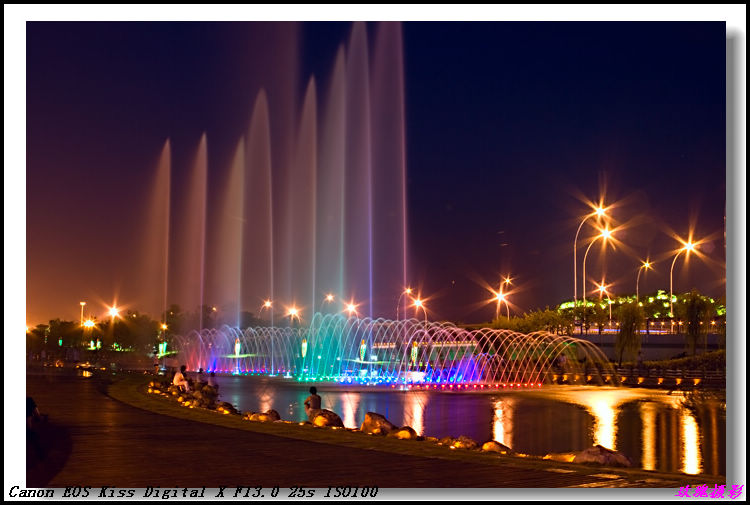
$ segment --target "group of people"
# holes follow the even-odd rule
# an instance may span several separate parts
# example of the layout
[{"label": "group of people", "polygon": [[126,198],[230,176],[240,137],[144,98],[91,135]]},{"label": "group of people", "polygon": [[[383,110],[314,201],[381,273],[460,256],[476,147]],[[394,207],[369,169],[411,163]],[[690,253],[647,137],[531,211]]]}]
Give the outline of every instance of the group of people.
[{"label": "group of people", "polygon": [[[179,371],[175,373],[172,384],[180,388],[181,391],[188,392],[192,389],[192,381],[187,376],[186,365],[182,365]],[[218,389],[218,385],[216,381],[214,372],[210,372],[207,381],[208,385]],[[203,383],[203,370],[201,367],[198,372],[198,381]]]},{"label": "group of people", "polygon": [[[310,394],[304,402],[305,412],[311,422],[313,421],[313,418],[317,411],[321,409],[321,397],[317,394],[317,390],[314,386],[309,389]],[[191,390],[191,383],[187,376],[186,365],[182,365],[179,371],[175,373],[173,380],[173,384],[181,389],[181,391],[188,392]],[[218,388],[215,379],[215,372],[210,372],[208,379],[208,384],[214,387]],[[201,368],[198,373],[200,381],[204,370]]]}]

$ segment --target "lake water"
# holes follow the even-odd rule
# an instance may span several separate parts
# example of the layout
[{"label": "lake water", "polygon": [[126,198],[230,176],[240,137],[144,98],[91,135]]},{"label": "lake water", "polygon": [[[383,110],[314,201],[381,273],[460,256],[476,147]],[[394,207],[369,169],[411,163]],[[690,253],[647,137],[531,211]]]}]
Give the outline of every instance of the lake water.
[{"label": "lake water", "polygon": [[[379,412],[395,425],[413,427],[420,435],[437,437],[465,435],[481,443],[493,438],[520,453],[541,456],[546,454],[579,451],[596,444],[615,449],[629,456],[636,465],[644,469],[695,474],[726,475],[726,423],[724,410],[717,406],[703,408],[697,416],[680,405],[681,394],[657,390],[605,387],[547,386],[533,390],[464,392],[401,390],[379,387],[358,387],[329,384],[316,384],[323,408],[335,411],[349,428],[361,426],[366,412]],[[221,400],[230,402],[240,410],[262,412],[274,408],[284,420],[306,421],[303,402],[309,394],[309,384],[276,377],[217,376]]]}]

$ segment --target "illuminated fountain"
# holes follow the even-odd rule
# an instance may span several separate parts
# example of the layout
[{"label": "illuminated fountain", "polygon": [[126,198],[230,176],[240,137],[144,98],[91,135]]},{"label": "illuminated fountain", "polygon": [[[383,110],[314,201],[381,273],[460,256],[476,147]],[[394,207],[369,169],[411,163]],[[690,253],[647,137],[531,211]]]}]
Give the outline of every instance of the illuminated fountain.
[{"label": "illuminated fountain", "polygon": [[[369,384],[401,384],[453,390],[482,389],[486,387],[507,388],[536,387],[566,377],[566,383],[593,384],[616,383],[616,374],[600,349],[588,341],[542,332],[523,334],[507,330],[482,329],[469,331],[447,323],[427,323],[413,319],[397,321],[317,313],[308,327],[260,327],[241,329],[226,325],[213,329],[205,329],[177,337],[176,345],[182,362],[190,368],[227,373],[267,375],[281,374],[298,380]],[[559,371],[560,362],[564,362],[564,370]]]},{"label": "illuminated fountain", "polygon": [[[177,304],[184,313],[196,314],[183,319],[177,333],[220,325],[244,326],[243,317],[263,315],[271,327],[277,323],[284,303],[298,305],[309,315],[324,309],[322,293],[335,292],[361,301],[359,311],[371,317],[392,316],[393,296],[407,280],[406,183],[402,36],[400,23],[378,23],[370,40],[365,23],[354,23],[347,41],[334,53],[329,78],[301,75],[294,47],[296,24],[269,25],[267,29],[275,34],[267,49],[275,64],[259,73],[251,93],[248,124],[231,143],[231,152],[226,152],[226,139],[215,140],[205,133],[193,142],[166,141],[159,159],[149,211],[150,228],[145,235],[144,273],[163,284],[149,293],[149,311],[165,313],[169,304]],[[281,301],[273,306],[262,307],[263,300]],[[217,307],[206,313],[202,306]]]}]

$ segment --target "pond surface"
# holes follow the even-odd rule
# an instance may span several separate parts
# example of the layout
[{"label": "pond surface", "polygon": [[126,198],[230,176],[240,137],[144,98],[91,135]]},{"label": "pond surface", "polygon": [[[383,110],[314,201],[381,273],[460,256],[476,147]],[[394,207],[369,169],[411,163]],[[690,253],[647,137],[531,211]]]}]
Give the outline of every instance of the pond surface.
[{"label": "pond surface", "polygon": [[[360,427],[366,412],[379,412],[395,425],[409,425],[422,435],[437,437],[465,435],[481,443],[493,438],[520,453],[542,456],[546,454],[579,451],[596,444],[615,449],[629,456],[635,465],[645,469],[693,474],[726,475],[726,423],[724,410],[717,405],[705,407],[696,415],[681,406],[679,392],[669,395],[666,391],[629,388],[548,386],[536,390],[504,392],[462,392],[422,391],[316,384],[324,408],[336,412],[348,428]],[[229,401],[240,410],[262,412],[274,408],[284,420],[307,421],[303,403],[309,392],[310,383],[300,383],[278,377],[217,376],[221,401]]]}]

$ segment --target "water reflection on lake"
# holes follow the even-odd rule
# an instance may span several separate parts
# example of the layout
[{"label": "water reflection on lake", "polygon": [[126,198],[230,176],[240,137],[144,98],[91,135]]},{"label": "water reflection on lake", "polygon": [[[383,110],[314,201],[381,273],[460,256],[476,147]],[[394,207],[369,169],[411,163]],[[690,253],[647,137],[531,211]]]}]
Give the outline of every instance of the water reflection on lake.
[{"label": "water reflection on lake", "polygon": [[[348,428],[360,427],[366,412],[378,412],[397,425],[408,425],[421,435],[438,437],[466,435],[481,443],[493,439],[523,453],[542,456],[546,454],[579,451],[597,443],[627,454],[636,465],[648,470],[726,475],[726,424],[724,411],[717,406],[704,407],[697,416],[680,406],[680,395],[653,390],[626,388],[549,386],[538,390],[489,393],[448,393],[432,391],[406,391],[363,388],[354,389],[324,384],[316,386],[322,398],[322,407],[336,412]],[[309,384],[302,384],[277,378],[217,376],[222,400],[230,402],[243,411],[277,410],[284,420],[306,421],[303,402],[308,395]]]}]

